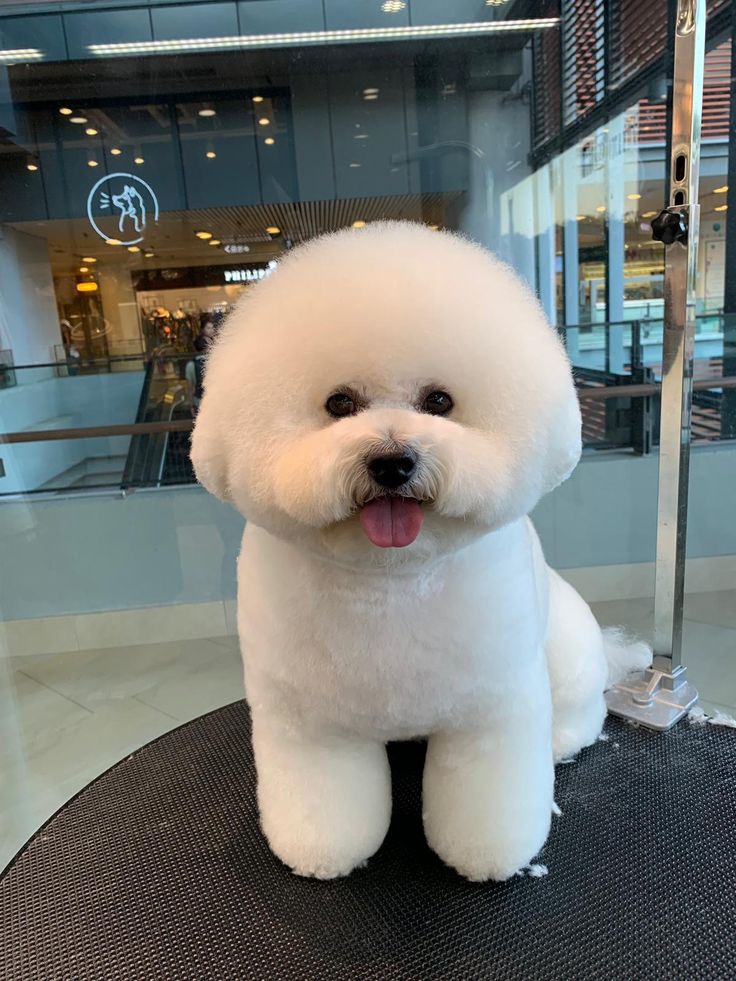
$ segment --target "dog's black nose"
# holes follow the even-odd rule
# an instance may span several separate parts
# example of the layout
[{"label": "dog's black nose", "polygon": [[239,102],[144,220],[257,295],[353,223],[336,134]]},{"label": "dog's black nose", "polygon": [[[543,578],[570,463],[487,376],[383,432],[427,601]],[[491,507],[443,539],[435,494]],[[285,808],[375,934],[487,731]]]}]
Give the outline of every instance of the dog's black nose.
[{"label": "dog's black nose", "polygon": [[410,454],[406,452],[400,454],[386,455],[374,458],[368,461],[367,468],[372,477],[379,485],[388,489],[395,489],[406,483],[415,472],[417,463],[416,458]]}]

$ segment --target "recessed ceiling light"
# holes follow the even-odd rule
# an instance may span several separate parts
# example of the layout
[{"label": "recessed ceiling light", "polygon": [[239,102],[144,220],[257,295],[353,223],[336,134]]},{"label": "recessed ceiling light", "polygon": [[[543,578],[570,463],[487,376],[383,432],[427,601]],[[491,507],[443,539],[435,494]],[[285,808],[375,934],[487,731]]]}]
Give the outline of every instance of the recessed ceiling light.
[{"label": "recessed ceiling light", "polygon": [[139,247],[135,245],[127,246],[127,250],[131,253],[137,253],[141,251]]},{"label": "recessed ceiling light", "polygon": [[649,218],[653,217],[657,215],[657,211],[653,210],[652,211],[648,211],[643,213],[642,216],[644,218]]},{"label": "recessed ceiling light", "polygon": [[76,124],[86,124],[89,120],[85,117],[80,115],[80,116],[70,116],[70,122]]},{"label": "recessed ceiling light", "polygon": [[378,94],[372,94],[368,95],[363,95],[364,101],[374,101],[378,100]]},{"label": "recessed ceiling light", "polygon": [[59,109],[59,113],[66,116],[72,115],[73,111],[71,108],[67,107],[60,107]]},{"label": "recessed ceiling light", "polygon": [[350,168],[359,168],[363,165],[357,162],[351,162],[349,165]]},{"label": "recessed ceiling light", "polygon": [[93,159],[91,159],[87,161],[87,165],[90,167],[97,167],[98,165],[98,161]]},{"label": "recessed ceiling light", "polygon": [[39,168],[37,164],[33,162],[30,162],[26,164],[26,169],[29,171],[33,172],[38,171]]},{"label": "recessed ceiling light", "polygon": [[273,225],[275,226],[268,226],[265,230],[267,234],[272,235],[276,235],[280,234],[280,227]]},{"label": "recessed ceiling light", "polygon": [[264,97],[260,95],[256,95],[252,97],[252,99],[253,103],[257,103],[255,104],[261,103],[264,101]]},{"label": "recessed ceiling light", "polygon": [[148,258],[154,257],[154,253],[152,252],[145,252],[144,255],[147,259]]},{"label": "recessed ceiling light", "polygon": [[428,226],[430,230],[434,231],[438,231],[439,229],[439,225],[435,224],[431,224]]},{"label": "recessed ceiling light", "polygon": [[134,163],[140,165],[144,163],[144,158],[141,156],[136,156],[134,159]]},{"label": "recessed ceiling light", "polygon": [[218,246],[221,244],[221,240],[213,238],[208,243],[208,245],[213,246]]},{"label": "recessed ceiling light", "polygon": [[606,211],[606,207],[602,205],[595,208],[596,212],[600,213],[604,213]]},{"label": "recessed ceiling light", "polygon": [[80,266],[79,269],[80,273],[88,273],[89,271],[89,267],[87,266]]},{"label": "recessed ceiling light", "polygon": [[717,206],[713,209],[717,212],[723,212],[727,210],[728,208],[728,204],[724,204],[722,205]]},{"label": "recessed ceiling light", "polygon": [[379,95],[379,89],[374,87],[372,88],[366,88],[362,91],[364,96],[375,95]]},{"label": "recessed ceiling light", "polygon": [[358,229],[365,227],[366,223],[364,220],[357,220],[352,223],[352,227]]},{"label": "recessed ceiling light", "polygon": [[216,110],[212,108],[203,108],[198,111],[198,115],[201,117],[211,117],[216,115]]},{"label": "recessed ceiling light", "polygon": [[94,257],[82,257],[82,261],[85,263],[94,263],[98,260]]},{"label": "recessed ceiling light", "polygon": [[272,137],[266,137],[264,141],[265,145],[266,145],[270,146],[275,144],[275,139]]},{"label": "recessed ceiling light", "polygon": [[258,123],[262,126],[266,126],[270,124],[270,120],[266,117],[261,117],[263,118],[259,118]]},{"label": "recessed ceiling light", "polygon": [[119,155],[123,152],[122,151],[121,149],[117,147],[113,147],[112,149],[111,147],[110,153],[113,155]]},{"label": "recessed ceiling light", "polygon": [[728,189],[728,185],[724,185],[714,189],[713,193],[718,194],[727,193]]},{"label": "recessed ceiling light", "polygon": [[107,244],[113,246],[117,246],[122,244],[121,240],[120,240],[113,238],[109,238],[105,240]]},{"label": "recessed ceiling light", "polygon": [[364,140],[369,138],[369,134],[366,134],[363,133],[359,134],[355,134],[353,138],[356,140]]},{"label": "recessed ceiling light", "polygon": [[213,150],[208,150],[206,153],[206,157],[209,159],[215,159],[217,155],[215,151]]},{"label": "recessed ceiling light", "polygon": [[638,193],[631,193],[627,195],[627,199],[630,200],[634,201],[636,200],[640,200],[642,195]]},{"label": "recessed ceiling light", "polygon": [[581,221],[585,220],[586,216],[584,215],[578,215],[577,214],[576,219],[578,222]]},{"label": "recessed ceiling light", "polygon": [[88,127],[85,131],[86,135],[93,136],[98,135],[98,130],[93,127]]},{"label": "recessed ceiling light", "polygon": [[213,233],[206,231],[196,231],[195,234],[199,239],[204,240],[208,240],[213,237]]},{"label": "recessed ceiling light", "polygon": [[406,8],[406,4],[405,0],[384,0],[381,6],[381,10],[386,13],[396,13],[400,12]]}]

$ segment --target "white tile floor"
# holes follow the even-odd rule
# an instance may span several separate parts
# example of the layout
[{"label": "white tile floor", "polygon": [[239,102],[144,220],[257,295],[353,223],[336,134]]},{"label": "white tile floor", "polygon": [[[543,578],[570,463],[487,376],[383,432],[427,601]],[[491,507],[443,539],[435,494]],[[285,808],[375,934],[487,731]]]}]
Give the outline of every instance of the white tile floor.
[{"label": "white tile floor", "polygon": [[[0,870],[32,832],[61,804],[101,772],[149,740],[186,721],[243,696],[241,664],[235,637],[224,637],[44,655],[25,655],[0,662],[0,805]],[[706,708],[718,708],[730,714],[736,713],[736,591],[689,595],[686,602],[685,645],[690,677],[699,690]],[[654,603],[647,599],[596,603],[593,609],[602,624],[624,625],[646,639],[650,637]]]},{"label": "white tile floor", "polygon": [[91,780],[138,747],[174,727],[215,708],[243,697],[242,667],[235,637],[216,638],[43,655],[25,655],[8,659],[5,675],[0,671],[0,686],[5,686],[0,723],[0,870],[42,821]]}]

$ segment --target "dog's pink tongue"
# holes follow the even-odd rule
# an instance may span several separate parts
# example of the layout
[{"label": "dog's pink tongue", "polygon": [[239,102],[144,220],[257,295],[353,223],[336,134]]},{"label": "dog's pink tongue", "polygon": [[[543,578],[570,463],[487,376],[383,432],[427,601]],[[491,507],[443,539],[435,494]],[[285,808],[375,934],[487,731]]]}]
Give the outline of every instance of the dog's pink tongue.
[{"label": "dog's pink tongue", "polygon": [[415,499],[399,497],[386,497],[373,500],[360,510],[360,521],[365,534],[374,545],[385,548],[392,547],[405,547],[415,541],[422,527],[424,516],[420,503]]}]

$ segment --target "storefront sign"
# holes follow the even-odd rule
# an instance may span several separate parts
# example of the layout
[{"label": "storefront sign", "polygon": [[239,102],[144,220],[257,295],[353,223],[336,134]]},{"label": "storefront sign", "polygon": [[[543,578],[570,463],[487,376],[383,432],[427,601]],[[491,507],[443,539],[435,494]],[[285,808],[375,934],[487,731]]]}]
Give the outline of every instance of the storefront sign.
[{"label": "storefront sign", "polygon": [[148,227],[159,220],[159,206],[157,198],[151,186],[141,178],[127,173],[114,173],[98,180],[89,192],[87,203],[87,213],[90,224],[97,234],[108,243],[130,246],[141,242]]},{"label": "storefront sign", "polygon": [[264,278],[270,274],[277,264],[274,260],[265,268],[246,268],[226,270],[223,271],[224,283],[230,283],[254,282]]}]

